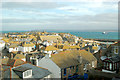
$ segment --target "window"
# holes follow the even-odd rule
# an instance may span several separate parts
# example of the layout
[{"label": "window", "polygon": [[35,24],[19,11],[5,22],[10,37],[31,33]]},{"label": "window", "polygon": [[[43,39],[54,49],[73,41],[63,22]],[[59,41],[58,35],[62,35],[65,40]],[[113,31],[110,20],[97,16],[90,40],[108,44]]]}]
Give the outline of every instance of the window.
[{"label": "window", "polygon": [[92,67],[94,67],[94,61],[92,61]]},{"label": "window", "polygon": [[107,63],[107,69],[109,69],[109,63]]},{"label": "window", "polygon": [[110,70],[112,70],[112,63],[110,63]]},{"label": "window", "polygon": [[74,65],[72,68],[74,69]]},{"label": "window", "polygon": [[79,68],[77,64],[76,68],[76,72],[78,72],[78,68]]},{"label": "window", "polygon": [[106,63],[104,61],[104,68],[106,68]]},{"label": "window", "polygon": [[24,73],[24,77],[28,76],[27,75],[25,71]]},{"label": "window", "polygon": [[116,49],[116,53],[118,53],[118,49]]},{"label": "window", "polygon": [[114,62],[112,68],[113,66],[113,71],[114,69],[114,65],[115,67]]},{"label": "window", "polygon": [[115,47],[114,49],[114,53],[117,54],[118,54],[118,47]]},{"label": "window", "polygon": [[23,78],[29,77],[32,76],[32,71],[30,70],[28,70],[24,72],[24,77]]},{"label": "window", "polygon": [[117,70],[119,67],[119,63],[117,63]]},{"label": "window", "polygon": [[70,69],[72,69],[72,66],[70,66]]},{"label": "window", "polygon": [[114,63],[114,71],[116,68],[116,63]]},{"label": "window", "polygon": [[64,70],[64,77],[66,74],[66,67]]},{"label": "window", "polygon": [[31,71],[27,71],[27,76],[31,75],[30,74],[29,72]]},{"label": "window", "polygon": [[36,66],[36,60],[32,60],[34,66],[35,64]]}]

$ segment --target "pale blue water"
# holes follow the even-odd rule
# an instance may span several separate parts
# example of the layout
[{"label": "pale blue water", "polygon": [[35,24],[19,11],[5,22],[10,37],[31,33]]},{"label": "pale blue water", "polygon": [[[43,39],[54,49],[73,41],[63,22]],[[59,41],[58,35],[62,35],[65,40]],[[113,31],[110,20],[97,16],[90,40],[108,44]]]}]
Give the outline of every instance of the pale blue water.
[{"label": "pale blue water", "polygon": [[[118,39],[118,32],[109,32],[106,34],[102,34],[102,32],[86,32],[72,31],[46,31],[48,32],[52,32],[61,33],[61,32],[65,33],[69,33],[73,35],[75,35],[79,37],[87,38],[92,39]],[[2,33],[15,32],[26,32],[24,31],[3,31]]]}]

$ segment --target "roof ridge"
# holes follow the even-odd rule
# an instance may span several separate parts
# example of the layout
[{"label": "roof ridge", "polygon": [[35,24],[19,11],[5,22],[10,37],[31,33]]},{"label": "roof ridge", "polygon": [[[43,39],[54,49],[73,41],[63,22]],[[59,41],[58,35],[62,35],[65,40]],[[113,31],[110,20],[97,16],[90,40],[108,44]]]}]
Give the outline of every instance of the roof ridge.
[{"label": "roof ridge", "polygon": [[34,65],[30,63],[27,63],[37,67],[48,70],[48,69],[38,66]]}]

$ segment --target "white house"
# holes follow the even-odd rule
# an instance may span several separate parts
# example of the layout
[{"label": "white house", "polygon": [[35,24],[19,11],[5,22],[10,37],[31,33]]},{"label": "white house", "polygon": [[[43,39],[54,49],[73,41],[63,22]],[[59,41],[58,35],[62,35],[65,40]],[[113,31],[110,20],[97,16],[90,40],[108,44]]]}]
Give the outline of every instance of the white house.
[{"label": "white house", "polygon": [[41,48],[41,52],[49,54],[49,57],[52,53],[53,55],[56,51],[57,53],[58,48],[57,48],[53,46],[45,46],[47,47],[43,47]]},{"label": "white house", "polygon": [[41,59],[38,63],[38,66],[48,69],[51,73],[52,71],[51,77],[54,78],[61,78],[61,71],[60,67],[55,64],[49,57],[49,55],[46,55],[45,57]]},{"label": "white house", "polygon": [[24,42],[20,44],[12,44],[8,46],[9,53],[10,52],[18,51],[25,52],[30,52],[36,49],[34,48],[36,47],[32,42]]},{"label": "white house", "polygon": [[18,44],[12,44],[9,46],[8,47],[9,52],[12,52],[20,50],[18,48]]},{"label": "white house", "polygon": [[5,47],[5,42],[2,40],[0,40],[0,50],[4,49]]},{"label": "white house", "polygon": [[34,44],[31,42],[23,42],[21,46],[19,47],[19,51],[26,52],[30,52],[34,50],[35,50],[36,47],[35,44]]},{"label": "white house", "polygon": [[52,45],[53,42],[44,41],[42,44],[46,46],[48,46]]}]

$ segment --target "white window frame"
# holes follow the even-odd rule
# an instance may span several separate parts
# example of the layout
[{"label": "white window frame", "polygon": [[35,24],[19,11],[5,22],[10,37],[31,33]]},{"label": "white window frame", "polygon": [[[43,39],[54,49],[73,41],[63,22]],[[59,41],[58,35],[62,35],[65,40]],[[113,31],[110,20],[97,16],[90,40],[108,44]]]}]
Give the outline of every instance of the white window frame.
[{"label": "white window frame", "polygon": [[95,63],[96,62],[92,61],[92,67],[95,67]]},{"label": "white window frame", "polygon": [[32,77],[32,70],[28,70],[24,72],[23,73],[23,78],[28,78]]}]

